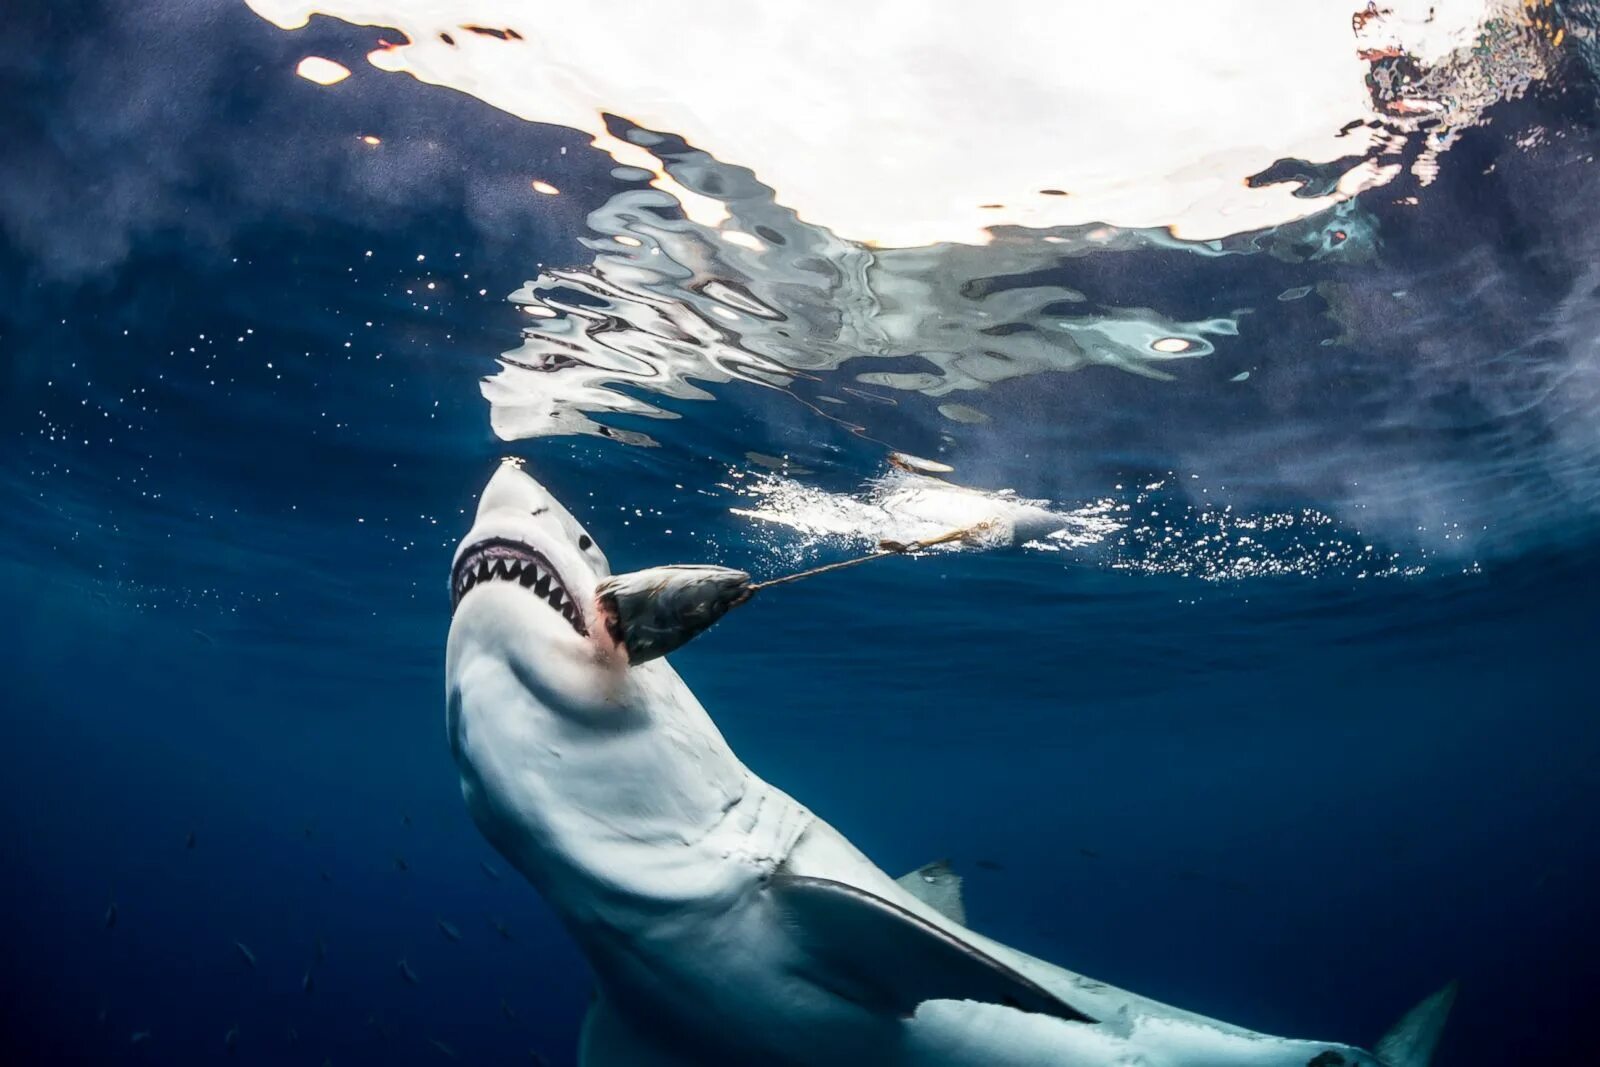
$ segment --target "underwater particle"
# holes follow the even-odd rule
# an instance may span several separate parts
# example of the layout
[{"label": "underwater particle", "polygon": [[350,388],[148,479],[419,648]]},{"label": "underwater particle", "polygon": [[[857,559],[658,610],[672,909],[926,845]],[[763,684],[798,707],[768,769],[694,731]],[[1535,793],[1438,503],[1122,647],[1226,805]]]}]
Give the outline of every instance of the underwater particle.
[{"label": "underwater particle", "polygon": [[536,192],[546,195],[554,196],[560,193],[559,189],[555,186],[542,180],[535,179],[530,182],[531,188]]},{"label": "underwater particle", "polygon": [[486,861],[480,861],[479,865],[484,874],[492,880],[500,880],[502,874],[495,867]]},{"label": "underwater particle", "polygon": [[397,964],[397,970],[403,980],[408,984],[414,986],[420,986],[420,978],[411,967],[405,958],[401,958]]},{"label": "underwater particle", "polygon": [[302,990],[304,994],[308,995],[313,991],[314,985],[314,975],[312,970],[308,968],[305,972],[302,981]]},{"label": "underwater particle", "polygon": [[109,930],[116,926],[118,919],[118,905],[113,901],[108,907],[104,915],[103,924],[105,929]]},{"label": "underwater particle", "polygon": [[1100,859],[1101,853],[1093,849],[1081,846],[1078,850],[1083,857],[1091,859]]},{"label": "underwater particle", "polygon": [[1233,376],[1229,380],[1232,382],[1242,382],[1248,380],[1250,376],[1250,371],[1243,371]]},{"label": "underwater particle", "polygon": [[458,942],[461,940],[461,934],[458,928],[446,920],[440,918],[436,920],[437,925],[441,932],[449,941]]},{"label": "underwater particle", "polygon": [[999,871],[1004,870],[1003,865],[997,861],[986,859],[979,859],[974,863],[978,868],[991,871]]},{"label": "underwater particle", "polygon": [[257,967],[257,959],[254,953],[241,941],[235,940],[234,945],[241,957],[248,966],[253,969]]},{"label": "underwater particle", "polygon": [[301,77],[320,85],[329,86],[345,80],[351,73],[349,69],[338,63],[319,56],[307,56],[300,61],[296,68],[296,73]]},{"label": "underwater particle", "polygon": [[508,927],[501,918],[496,917],[491,920],[494,928],[501,938],[508,942],[512,942],[514,939]]},{"label": "underwater particle", "polygon": [[502,997],[500,1000],[500,1008],[503,1015],[508,1021],[516,1022],[518,1018],[517,1014],[514,1009],[510,1006],[506,999]]},{"label": "underwater particle", "polygon": [[458,1055],[452,1047],[442,1041],[435,1039],[429,1039],[429,1044],[443,1055],[451,1059],[457,1059]]},{"label": "underwater particle", "polygon": [[195,831],[191,830],[187,834],[185,842],[185,847],[191,850],[195,849],[197,844],[197,837]]},{"label": "underwater particle", "polygon": [[949,420],[965,424],[980,424],[989,421],[989,417],[976,409],[964,404],[951,403],[939,405],[938,412]]},{"label": "underwater particle", "polygon": [[229,1056],[235,1053],[238,1042],[239,1034],[237,1026],[229,1028],[224,1036],[224,1047]]},{"label": "underwater particle", "polygon": [[1193,343],[1186,339],[1178,337],[1165,337],[1152,342],[1151,347],[1154,351],[1166,353],[1180,353],[1189,350]]},{"label": "underwater particle", "polygon": [[130,1035],[129,1045],[139,1045],[150,1040],[152,1035],[148,1030],[141,1030],[135,1031]]}]

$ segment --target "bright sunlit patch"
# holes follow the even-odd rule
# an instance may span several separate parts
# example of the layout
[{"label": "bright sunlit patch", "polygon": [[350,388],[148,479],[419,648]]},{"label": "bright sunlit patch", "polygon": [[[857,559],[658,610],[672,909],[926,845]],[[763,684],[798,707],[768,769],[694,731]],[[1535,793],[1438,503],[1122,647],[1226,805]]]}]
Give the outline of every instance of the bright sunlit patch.
[{"label": "bright sunlit patch", "polygon": [[[996,0],[981,11],[950,4],[863,21],[854,0],[749,7],[726,0],[671,0],[639,5],[578,5],[515,48],[462,48],[438,31],[470,15],[451,0],[246,0],[256,12],[284,27],[303,25],[310,11],[405,32],[407,41],[370,54],[373,65],[466,92],[522,118],[584,130],[621,164],[649,170],[694,221],[717,224],[719,200],[674,183],[646,145],[609,130],[604,114],[674,135],[726,162],[749,168],[801,217],[863,246],[886,248],[993,241],[993,227],[1051,228],[1101,222],[1124,228],[1169,227],[1178,238],[1205,240],[1262,229],[1309,216],[1398,175],[1405,142],[1424,140],[1421,158],[1432,159],[1492,104],[1545,76],[1551,35],[1536,34],[1517,0],[1389,0],[1380,8],[1348,0],[1218,0],[1204,5],[1141,0],[1115,5]],[[1314,192],[1297,181],[1248,182],[1283,158],[1329,166],[1336,180]],[[473,0],[469,26],[502,27],[527,15],[521,0]],[[694,59],[656,42],[685,35],[699,45]],[[1061,41],[1097,41],[1061,64]],[[786,42],[779,48],[749,48],[751,40]]]},{"label": "bright sunlit patch", "polygon": [[1176,337],[1163,337],[1152,343],[1151,347],[1156,351],[1164,353],[1181,353],[1190,349],[1192,343],[1185,339]]},{"label": "bright sunlit patch", "polygon": [[301,60],[296,69],[298,75],[317,84],[327,86],[343,81],[351,75],[350,70],[337,62],[316,56],[308,56]]},{"label": "bright sunlit patch", "polygon": [[381,144],[381,139],[374,135],[364,135],[359,138],[363,143],[373,147]]},{"label": "bright sunlit patch", "polygon": [[542,180],[534,180],[530,183],[533,190],[544,195],[559,195],[560,191],[558,188],[551,184]]},{"label": "bright sunlit patch", "polygon": [[755,251],[763,251],[765,247],[760,240],[752,235],[736,230],[723,230],[722,235],[723,240],[729,243]]}]

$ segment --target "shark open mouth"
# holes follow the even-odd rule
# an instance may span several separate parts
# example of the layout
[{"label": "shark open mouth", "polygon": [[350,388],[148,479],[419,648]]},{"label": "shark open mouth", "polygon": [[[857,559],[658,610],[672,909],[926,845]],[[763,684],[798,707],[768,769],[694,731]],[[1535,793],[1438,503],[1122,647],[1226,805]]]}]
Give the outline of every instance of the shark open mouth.
[{"label": "shark open mouth", "polygon": [[464,552],[452,570],[451,591],[453,612],[469,591],[479,585],[493,581],[509,581],[528,589],[563,617],[580,636],[587,636],[587,629],[581,612],[553,566],[543,554],[522,543],[502,538],[492,538],[472,545]]}]

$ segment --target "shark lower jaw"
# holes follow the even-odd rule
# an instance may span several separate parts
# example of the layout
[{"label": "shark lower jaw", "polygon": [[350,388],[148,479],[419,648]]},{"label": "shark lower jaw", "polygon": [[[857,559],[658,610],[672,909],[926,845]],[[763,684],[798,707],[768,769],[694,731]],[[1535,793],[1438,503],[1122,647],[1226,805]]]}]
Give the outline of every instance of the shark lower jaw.
[{"label": "shark lower jaw", "polygon": [[504,538],[491,538],[471,544],[461,555],[452,570],[451,585],[452,613],[472,590],[492,582],[504,582],[520,586],[561,616],[579,636],[588,637],[588,630],[581,609],[553,566],[545,555],[527,544]]}]

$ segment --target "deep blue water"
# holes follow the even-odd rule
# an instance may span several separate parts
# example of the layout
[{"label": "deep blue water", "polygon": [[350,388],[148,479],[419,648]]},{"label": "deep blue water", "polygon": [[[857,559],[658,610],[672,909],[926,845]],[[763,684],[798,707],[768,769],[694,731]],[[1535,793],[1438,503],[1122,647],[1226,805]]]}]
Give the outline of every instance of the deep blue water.
[{"label": "deep blue water", "polygon": [[[660,447],[591,436],[508,442],[493,435],[479,384],[528,323],[507,297],[545,267],[587,265],[585,217],[628,186],[571,131],[532,126],[451,93],[370,78],[333,98],[285,73],[308,48],[359,57],[367,37],[319,21],[293,42],[241,9],[180,5],[143,19],[77,5],[24,5],[3,36],[0,193],[0,488],[5,692],[0,961],[7,1063],[191,1063],[247,1063],[437,1063],[461,1061],[570,1063],[591,985],[580,957],[536,895],[483,842],[465,815],[445,740],[441,699],[449,556],[497,459],[516,454],[593,530],[616,569],[706,559],[768,575],[851,552],[730,514],[748,503],[729,478],[781,455],[805,484],[847,494],[881,471],[886,445],[948,461],[964,483],[1072,504],[1108,498],[1127,506],[1125,531],[1083,552],[994,551],[885,562],[772,592],[673,658],[746,763],[827,818],[891,872],[947,856],[964,873],[973,926],[1048,959],[1151,996],[1269,1032],[1368,1044],[1411,1003],[1453,977],[1463,988],[1439,1067],[1589,1062],[1600,927],[1594,913],[1600,738],[1593,669],[1600,586],[1600,302],[1594,87],[1581,66],[1467,132],[1413,212],[1378,196],[1296,233],[1361,229],[1363,255],[1312,257],[1287,237],[1272,253],[1205,258],[1159,248],[1002,271],[985,285],[1071,285],[1098,306],[1155,308],[1184,320],[1250,307],[1238,334],[1161,382],[1102,367],[1008,381],[967,400],[990,421],[953,426],[920,394],[811,414],[839,370],[779,391],[737,380],[704,385],[711,398],[647,397],[680,418],[604,417]],[[386,117],[404,116],[404,166],[338,149]],[[1324,516],[1243,544],[1217,509],[1235,516]],[[569,193],[558,202],[510,195],[533,159]],[[1240,555],[1284,565],[1210,581]],[[1562,133],[1528,152],[1516,140],[1539,124]],[[848,372],[900,366],[882,355]]]}]

